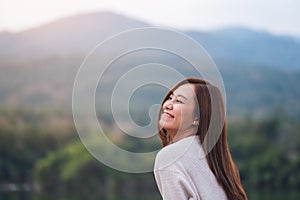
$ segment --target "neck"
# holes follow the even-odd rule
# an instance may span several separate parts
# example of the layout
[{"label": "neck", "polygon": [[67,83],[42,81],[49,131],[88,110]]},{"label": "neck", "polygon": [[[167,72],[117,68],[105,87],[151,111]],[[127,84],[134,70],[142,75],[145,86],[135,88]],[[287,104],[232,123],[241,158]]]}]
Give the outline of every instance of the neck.
[{"label": "neck", "polygon": [[167,131],[171,138],[169,139],[171,140],[170,143],[174,143],[184,138],[194,135],[196,135],[197,129],[196,127],[192,127],[192,128],[185,130],[177,130],[171,131],[169,130]]}]

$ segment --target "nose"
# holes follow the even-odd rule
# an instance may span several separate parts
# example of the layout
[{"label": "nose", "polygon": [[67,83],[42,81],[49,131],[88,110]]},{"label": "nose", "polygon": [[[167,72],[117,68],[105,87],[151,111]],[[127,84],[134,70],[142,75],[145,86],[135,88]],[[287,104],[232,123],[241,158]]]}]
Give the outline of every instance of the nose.
[{"label": "nose", "polygon": [[173,109],[173,101],[169,100],[168,100],[163,104],[163,109],[168,109],[169,110]]}]

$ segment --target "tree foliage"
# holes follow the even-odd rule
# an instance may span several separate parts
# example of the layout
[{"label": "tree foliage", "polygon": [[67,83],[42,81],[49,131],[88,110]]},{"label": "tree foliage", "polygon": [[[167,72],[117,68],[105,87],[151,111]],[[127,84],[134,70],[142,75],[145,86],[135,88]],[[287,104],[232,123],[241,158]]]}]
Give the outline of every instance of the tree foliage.
[{"label": "tree foliage", "polygon": [[[76,135],[71,115],[61,110],[59,111],[2,108],[0,112],[0,185],[11,183],[27,183],[39,185],[41,190],[52,194],[61,194],[76,195],[71,199],[90,197],[108,199],[118,199],[121,195],[129,199],[138,199],[142,198],[159,199],[159,195],[152,173],[140,174],[128,174],[111,169],[97,161],[86,149]],[[256,190],[274,190],[285,188],[300,188],[300,160],[299,156],[300,146],[300,126],[298,121],[278,112],[268,118],[257,119],[250,116],[239,119],[231,119],[228,124],[228,140],[233,157],[240,171],[242,182],[245,186],[247,191]],[[123,138],[124,143],[123,147],[133,151],[145,152],[158,147],[156,142],[147,143],[136,140],[129,142],[128,138]],[[125,159],[114,155],[113,159],[117,159],[121,162]],[[123,139],[118,137],[117,141]]]}]

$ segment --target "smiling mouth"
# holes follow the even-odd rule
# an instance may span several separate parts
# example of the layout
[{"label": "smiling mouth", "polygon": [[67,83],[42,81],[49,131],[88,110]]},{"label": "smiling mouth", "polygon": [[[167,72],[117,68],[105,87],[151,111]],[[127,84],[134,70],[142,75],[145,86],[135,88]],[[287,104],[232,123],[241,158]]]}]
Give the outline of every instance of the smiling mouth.
[{"label": "smiling mouth", "polygon": [[171,114],[167,112],[163,112],[163,114],[171,118],[173,118],[175,117]]}]

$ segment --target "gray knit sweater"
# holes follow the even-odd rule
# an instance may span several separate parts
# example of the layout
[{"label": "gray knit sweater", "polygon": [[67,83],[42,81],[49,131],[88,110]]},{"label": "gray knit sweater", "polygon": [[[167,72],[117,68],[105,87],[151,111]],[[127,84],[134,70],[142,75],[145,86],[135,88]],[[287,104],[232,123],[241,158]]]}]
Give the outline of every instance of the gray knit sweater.
[{"label": "gray knit sweater", "polygon": [[194,200],[228,200],[221,186],[218,184],[214,175],[210,169],[206,160],[204,152],[199,141],[198,136],[190,136],[165,147],[157,154],[154,169],[154,173],[158,188],[164,200],[187,200],[185,199]]}]

